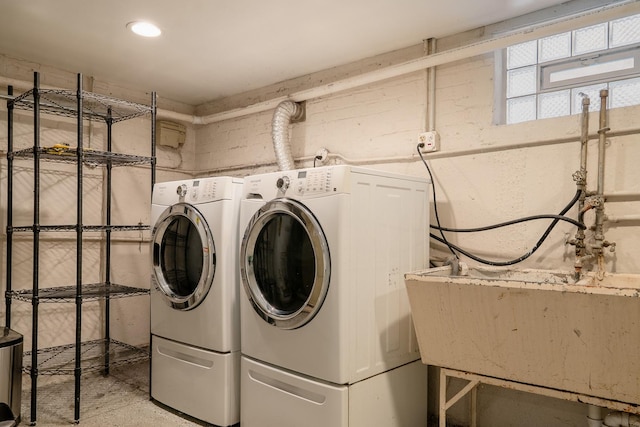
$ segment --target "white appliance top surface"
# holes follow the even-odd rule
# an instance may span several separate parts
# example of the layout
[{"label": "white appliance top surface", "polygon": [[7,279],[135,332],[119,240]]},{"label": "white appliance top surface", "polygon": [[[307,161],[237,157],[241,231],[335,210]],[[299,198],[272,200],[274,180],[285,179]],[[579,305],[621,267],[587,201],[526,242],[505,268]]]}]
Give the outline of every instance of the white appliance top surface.
[{"label": "white appliance top surface", "polygon": [[340,194],[350,193],[354,175],[386,178],[392,180],[425,184],[429,182],[426,178],[401,175],[368,168],[346,165],[328,166],[273,172],[245,177],[243,189],[243,198],[251,199],[255,198],[270,199],[276,197],[293,197],[297,199],[310,198]]}]

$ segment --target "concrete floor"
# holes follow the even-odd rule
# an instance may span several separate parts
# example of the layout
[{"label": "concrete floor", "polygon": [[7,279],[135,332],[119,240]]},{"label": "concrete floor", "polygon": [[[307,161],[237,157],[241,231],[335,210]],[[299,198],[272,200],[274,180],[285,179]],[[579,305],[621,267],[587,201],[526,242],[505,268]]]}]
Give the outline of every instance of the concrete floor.
[{"label": "concrete floor", "polygon": [[[210,425],[178,413],[149,399],[149,361],[113,368],[108,376],[97,374],[87,374],[82,376],[80,400],[80,425],[95,427],[116,427],[205,426]],[[68,426],[73,423],[74,413],[74,376],[38,376],[36,425],[46,427]],[[30,418],[31,381],[29,375],[24,374],[20,426],[30,426]]]}]

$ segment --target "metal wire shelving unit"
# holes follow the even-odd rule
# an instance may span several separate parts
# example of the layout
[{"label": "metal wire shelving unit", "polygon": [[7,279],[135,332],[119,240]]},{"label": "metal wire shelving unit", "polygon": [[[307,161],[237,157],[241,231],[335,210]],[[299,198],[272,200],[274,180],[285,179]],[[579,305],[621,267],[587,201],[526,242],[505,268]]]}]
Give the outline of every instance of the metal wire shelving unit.
[{"label": "metal wire shelving unit", "polygon": [[[8,91],[7,203],[6,300],[6,326],[11,327],[11,301],[31,302],[32,308],[32,350],[25,354],[23,371],[30,375],[31,383],[30,423],[35,426],[37,418],[37,375],[75,375],[74,404],[74,421],[80,421],[80,387],[82,374],[99,371],[108,374],[110,367],[143,360],[149,357],[149,348],[139,348],[110,338],[110,300],[118,298],[148,295],[150,290],[111,282],[111,248],[113,232],[150,230],[150,226],[141,224],[127,225],[112,224],[112,168],[141,165],[149,167],[151,190],[155,181],[156,146],[155,141],[156,109],[156,94],[152,92],[150,105],[134,103],[102,95],[84,91],[82,74],[78,74],[76,90],[41,89],[39,72],[35,72],[33,88],[14,98],[11,85]],[[41,163],[60,162],[76,165],[77,198],[76,207],[76,222],[72,224],[40,225]],[[40,234],[49,232],[73,232],[76,237],[76,284],[40,288]],[[47,348],[38,348],[38,308],[40,303],[75,303],[75,343]],[[150,156],[141,156],[112,152],[112,126],[116,123],[142,116],[151,116]],[[13,187],[14,161],[33,161],[33,223],[27,226],[13,226]],[[83,174],[85,168],[105,167],[106,171],[104,182],[106,190],[104,224],[94,225],[83,224]],[[14,290],[12,284],[12,251],[16,232],[32,238],[32,289]],[[104,242],[104,280],[99,283],[83,283],[83,233],[99,233]],[[62,144],[46,147],[42,145],[40,131],[42,114],[72,118],[76,121],[76,146]],[[104,301],[104,338],[82,342],[82,304],[89,301]],[[15,109],[30,111],[33,117],[33,147],[14,151],[13,118]],[[99,151],[83,147],[83,127],[86,120],[100,122],[106,125],[106,151]]]}]

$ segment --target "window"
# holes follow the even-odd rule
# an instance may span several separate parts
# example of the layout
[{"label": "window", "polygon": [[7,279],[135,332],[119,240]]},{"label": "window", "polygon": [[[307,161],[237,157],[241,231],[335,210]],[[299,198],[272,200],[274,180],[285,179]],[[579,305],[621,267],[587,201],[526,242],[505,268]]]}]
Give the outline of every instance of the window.
[{"label": "window", "polygon": [[503,66],[505,70],[505,113],[504,122],[510,124],[545,118],[564,116],[581,113],[582,95],[590,97],[590,110],[595,111],[600,109],[600,89],[609,89],[609,107],[613,108],[640,104],[640,14],[631,16],[507,47]]}]

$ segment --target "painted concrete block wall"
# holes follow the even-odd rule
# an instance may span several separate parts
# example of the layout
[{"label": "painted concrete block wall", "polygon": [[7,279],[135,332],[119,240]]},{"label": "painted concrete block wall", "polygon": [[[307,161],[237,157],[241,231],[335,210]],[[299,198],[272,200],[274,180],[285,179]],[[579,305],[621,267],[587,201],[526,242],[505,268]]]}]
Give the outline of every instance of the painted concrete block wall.
[{"label": "painted concrete block wall", "polygon": [[[493,124],[494,96],[494,55],[485,55],[438,67],[436,90],[436,128],[441,136],[441,151],[425,156],[434,173],[438,208],[442,225],[452,227],[470,227],[487,225],[535,214],[558,213],[577,192],[572,175],[579,167],[580,118],[573,116],[507,126]],[[330,96],[306,101],[307,121],[290,126],[292,152],[299,168],[312,165],[311,157],[323,146],[331,153],[329,163],[352,163],[417,176],[427,176],[426,171],[415,151],[419,133],[425,130],[427,113],[427,80],[425,71],[415,73]],[[276,170],[270,134],[271,113],[262,113],[206,126],[197,131],[196,169],[214,174],[243,175]],[[584,426],[586,410],[584,405],[482,386],[479,398],[479,425],[504,426]],[[637,142],[639,107],[631,107],[610,111],[610,126],[616,135],[608,139],[605,192],[640,192],[640,147]],[[536,221],[485,233],[452,235],[449,239],[477,255],[494,260],[509,260],[528,252],[548,225],[548,221]],[[617,251],[607,255],[607,270],[620,272],[640,272],[637,256],[640,251],[640,223],[607,224],[606,237],[617,243]],[[574,249],[564,244],[575,232],[575,227],[561,222],[533,256],[518,266],[572,270]],[[631,201],[608,203],[607,212],[618,214],[640,212],[638,197]],[[594,191],[596,171],[594,139],[589,145],[589,189]],[[464,401],[450,411],[451,420],[464,425],[469,422]],[[437,407],[437,375],[430,375],[430,406],[433,413]],[[434,256],[446,257],[449,253],[434,241],[432,247]],[[598,126],[596,113],[591,113],[590,133],[595,135]],[[575,208],[568,213],[573,217],[577,216]]]},{"label": "painted concrete block wall", "polygon": [[[327,148],[331,153],[342,157],[331,162],[358,163],[372,158],[405,157],[410,160],[414,155],[420,129],[425,125],[425,72],[419,72],[393,81],[377,84],[328,97],[306,101],[307,118],[305,122],[293,125],[290,130],[293,158],[306,157],[305,161],[296,163],[299,167],[313,165],[312,157],[320,147]],[[271,125],[272,111],[213,124],[199,129],[197,137],[196,170],[223,173],[229,170],[238,170],[238,174],[254,173],[257,169],[276,170],[276,166],[271,136]]]}]

